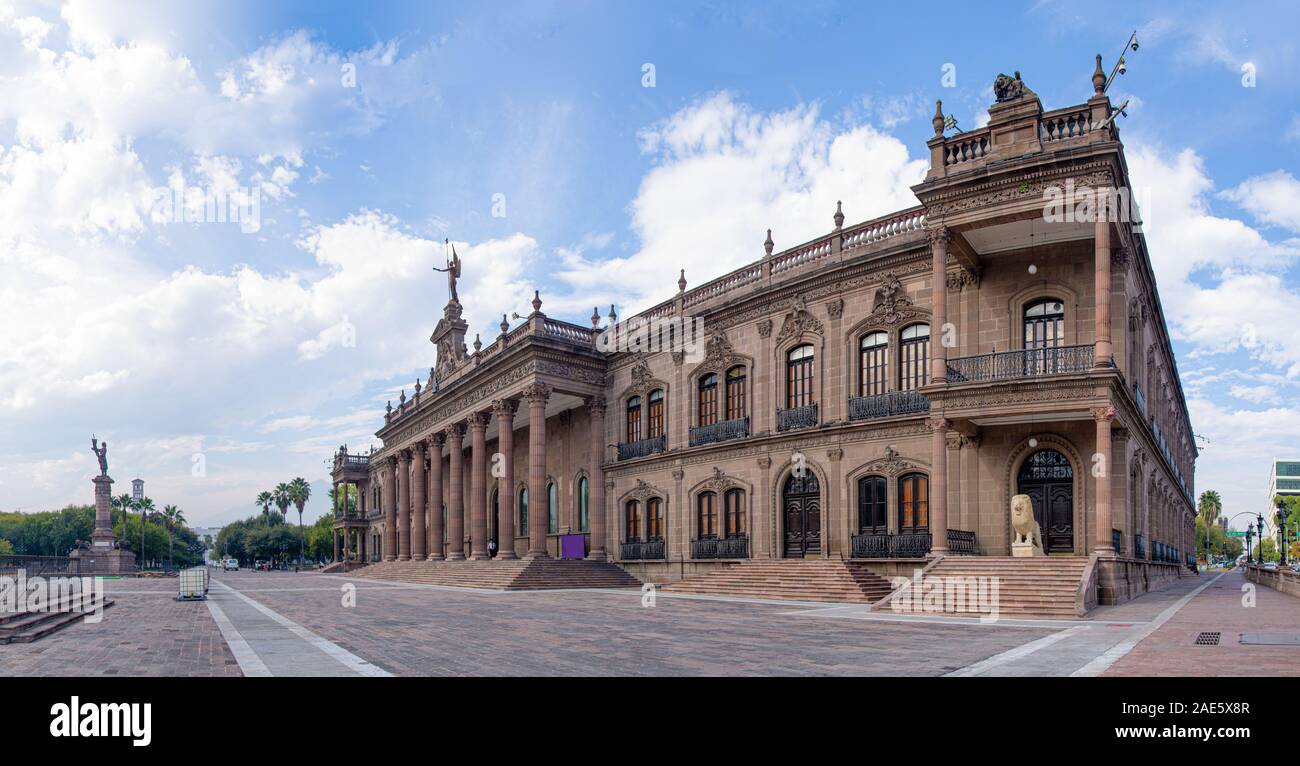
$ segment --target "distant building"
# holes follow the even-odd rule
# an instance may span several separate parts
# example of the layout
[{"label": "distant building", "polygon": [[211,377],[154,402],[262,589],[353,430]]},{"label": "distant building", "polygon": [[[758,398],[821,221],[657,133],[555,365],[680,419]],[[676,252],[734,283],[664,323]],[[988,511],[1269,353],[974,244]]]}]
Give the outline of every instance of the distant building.
[{"label": "distant building", "polygon": [[1267,497],[1270,509],[1270,517],[1275,525],[1277,512],[1273,500],[1278,496],[1300,496],[1300,459],[1275,459],[1270,470],[1269,488]]}]

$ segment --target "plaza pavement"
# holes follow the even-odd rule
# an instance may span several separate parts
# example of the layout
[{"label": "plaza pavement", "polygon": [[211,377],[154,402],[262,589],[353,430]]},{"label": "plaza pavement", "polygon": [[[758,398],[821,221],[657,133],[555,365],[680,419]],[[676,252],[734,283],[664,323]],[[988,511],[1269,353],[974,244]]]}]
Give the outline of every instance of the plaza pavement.
[{"label": "plaza pavement", "polygon": [[858,606],[659,595],[653,608],[645,608],[639,591],[496,592],[385,582],[318,573],[215,572],[208,602],[175,602],[175,580],[115,580],[106,585],[116,603],[100,625],[78,624],[33,644],[0,646],[0,675],[335,676],[546,675],[1017,675],[1209,674],[1230,669],[1216,664],[1225,656],[1242,657],[1283,672],[1300,673],[1296,647],[1238,647],[1235,627],[1225,627],[1223,647],[1194,647],[1185,635],[1212,617],[1225,626],[1248,625],[1250,629],[1300,625],[1300,600],[1260,587],[1255,610],[1226,608],[1240,600],[1240,573],[1186,578],[1166,590],[1117,607],[1103,607],[1083,621],[1006,619],[987,625],[972,619],[875,613]]}]

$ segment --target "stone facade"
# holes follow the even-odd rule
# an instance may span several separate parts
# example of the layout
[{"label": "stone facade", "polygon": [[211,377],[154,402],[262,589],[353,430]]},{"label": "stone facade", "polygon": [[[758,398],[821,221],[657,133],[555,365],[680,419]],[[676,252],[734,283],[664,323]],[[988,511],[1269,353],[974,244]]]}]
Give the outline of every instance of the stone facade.
[{"label": "stone facade", "polygon": [[[623,322],[594,313],[590,328],[553,320],[542,313],[540,295],[525,322],[467,350],[459,301],[453,297],[433,337],[440,351],[431,384],[401,398],[377,433],[384,447],[370,455],[336,454],[334,481],[359,487],[359,507],[337,515],[338,553],[369,560],[482,557],[487,537],[499,542],[503,556],[559,556],[566,536],[582,535],[587,556],[613,559],[646,581],[671,581],[729,561],[799,556],[868,560],[891,572],[904,560],[949,553],[1009,555],[1011,496],[1033,494],[1049,554],[1098,557],[1103,594],[1133,591],[1133,578],[1160,579],[1193,550],[1193,477],[1196,449],[1144,237],[1123,203],[1128,171],[1108,98],[1099,93],[1082,105],[1046,112],[1030,90],[991,106],[988,127],[945,137],[937,115],[928,177],[912,189],[920,206],[847,227],[838,203],[827,236],[778,252],[769,231],[760,260],[689,291],[682,274],[675,296]],[[1057,221],[1046,209],[1055,195],[1099,190],[1103,215],[1088,219],[1086,206]],[[689,340],[694,321],[703,321],[699,346],[637,347],[638,327],[672,326],[675,340]],[[1165,563],[1154,578],[1139,573],[1153,559]],[[520,527],[522,493],[528,496],[528,529]]]}]

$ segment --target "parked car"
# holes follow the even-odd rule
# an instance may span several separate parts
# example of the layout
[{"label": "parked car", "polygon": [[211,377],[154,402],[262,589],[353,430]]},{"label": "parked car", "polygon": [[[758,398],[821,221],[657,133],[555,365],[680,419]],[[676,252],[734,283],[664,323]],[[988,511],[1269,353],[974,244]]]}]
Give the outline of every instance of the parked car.
[{"label": "parked car", "polygon": [[223,561],[223,571],[239,571],[239,563],[237,559],[229,558]]}]

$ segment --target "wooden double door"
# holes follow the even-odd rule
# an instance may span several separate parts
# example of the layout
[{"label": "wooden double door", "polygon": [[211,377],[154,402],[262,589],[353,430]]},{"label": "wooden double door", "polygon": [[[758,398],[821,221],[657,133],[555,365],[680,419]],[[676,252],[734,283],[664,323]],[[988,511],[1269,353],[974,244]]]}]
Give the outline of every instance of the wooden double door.
[{"label": "wooden double door", "polygon": [[821,523],[820,487],[816,476],[809,471],[802,476],[793,475],[786,481],[782,495],[782,503],[784,518],[784,557],[789,558],[802,558],[809,555],[821,555]]},{"label": "wooden double door", "polygon": [[1029,456],[1022,465],[1018,477],[1018,493],[1028,495],[1032,502],[1036,521],[1040,528],[1045,553],[1074,553],[1073,504],[1073,472],[1069,460],[1056,450],[1041,450]]}]

